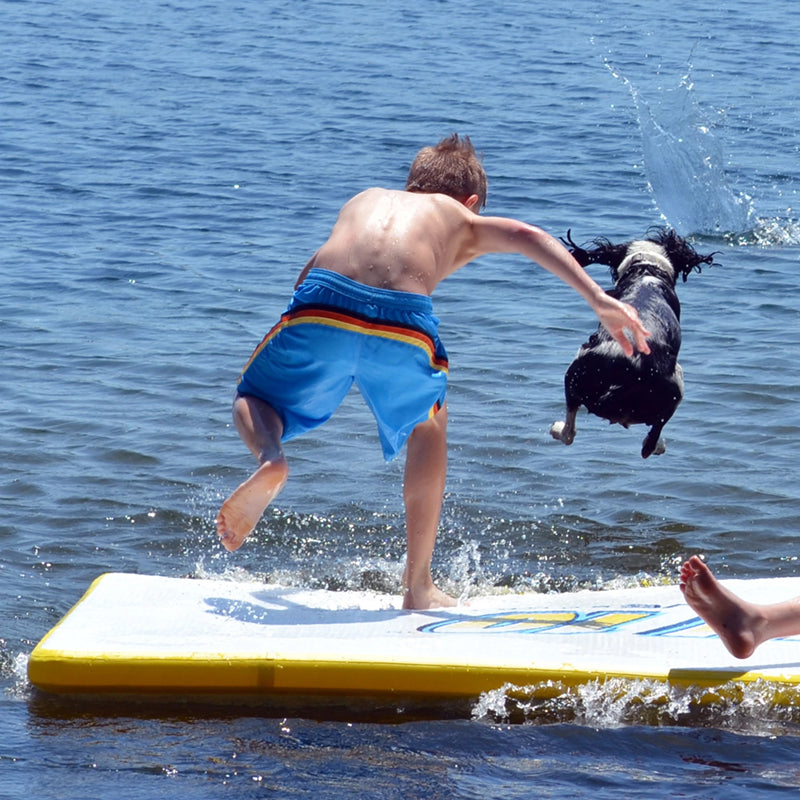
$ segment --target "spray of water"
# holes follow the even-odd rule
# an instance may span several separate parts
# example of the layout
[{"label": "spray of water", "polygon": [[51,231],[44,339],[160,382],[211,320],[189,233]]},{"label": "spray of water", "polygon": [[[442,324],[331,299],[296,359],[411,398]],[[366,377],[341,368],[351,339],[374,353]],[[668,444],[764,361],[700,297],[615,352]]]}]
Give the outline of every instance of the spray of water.
[{"label": "spray of water", "polygon": [[661,91],[649,100],[617,67],[605,62],[609,71],[628,88],[636,109],[642,140],[643,159],[649,188],[659,211],[666,222],[682,235],[701,234],[719,236],[741,233],[753,227],[754,214],[751,198],[731,185],[720,143],[715,134],[715,121],[703,112],[697,100],[690,74],[684,75],[676,89]]},{"label": "spray of water", "polygon": [[716,727],[759,735],[794,734],[800,732],[799,696],[795,688],[778,687],[763,680],[745,684],[733,682],[711,688],[673,685],[658,680],[598,679],[572,687],[556,680],[523,687],[509,684],[482,695],[471,711],[473,719],[504,723],[533,724],[573,723],[604,729],[633,725]]}]

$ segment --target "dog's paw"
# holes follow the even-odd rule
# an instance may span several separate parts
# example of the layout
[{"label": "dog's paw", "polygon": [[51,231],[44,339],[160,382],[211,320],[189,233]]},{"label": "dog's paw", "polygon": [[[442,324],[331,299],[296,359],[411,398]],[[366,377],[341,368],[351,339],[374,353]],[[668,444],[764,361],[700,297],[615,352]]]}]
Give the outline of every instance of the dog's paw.
[{"label": "dog's paw", "polygon": [[664,437],[659,437],[657,441],[653,445],[651,437],[647,436],[643,442],[642,450],[641,454],[643,458],[647,458],[651,455],[661,455],[666,452],[666,443]]},{"label": "dog's paw", "polygon": [[561,441],[565,444],[568,445],[572,443],[574,439],[575,430],[568,430],[565,421],[555,421],[551,427],[550,434],[554,439]]}]

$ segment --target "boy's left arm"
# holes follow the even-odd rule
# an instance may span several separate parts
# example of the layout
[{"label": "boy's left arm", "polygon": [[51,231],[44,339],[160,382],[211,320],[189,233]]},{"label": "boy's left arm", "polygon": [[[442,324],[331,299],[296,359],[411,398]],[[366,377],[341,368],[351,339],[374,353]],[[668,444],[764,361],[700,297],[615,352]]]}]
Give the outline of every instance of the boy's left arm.
[{"label": "boy's left arm", "polygon": [[478,254],[493,252],[518,252],[551,272],[577,291],[596,313],[603,325],[620,345],[627,357],[633,355],[635,349],[646,354],[651,352],[646,338],[651,334],[643,326],[635,309],[611,297],[591,278],[563,245],[542,229],[517,220],[499,217],[475,217],[472,225],[475,236],[473,244]]},{"label": "boy's left arm", "polygon": [[[635,350],[645,354],[651,352],[647,339],[651,334],[643,326],[635,308],[619,301],[605,293],[606,302],[601,298],[598,302],[590,304],[597,315],[601,323],[620,345],[626,356],[632,356]],[[632,344],[628,335],[629,331],[634,340]]]}]

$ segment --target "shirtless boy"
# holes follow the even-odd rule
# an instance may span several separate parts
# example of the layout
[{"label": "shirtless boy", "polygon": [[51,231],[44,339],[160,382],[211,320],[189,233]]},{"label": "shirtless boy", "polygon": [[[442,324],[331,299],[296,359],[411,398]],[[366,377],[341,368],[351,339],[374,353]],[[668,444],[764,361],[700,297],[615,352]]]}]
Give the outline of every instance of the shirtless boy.
[{"label": "shirtless boy", "polygon": [[403,608],[416,609],[453,605],[456,601],[433,585],[430,565],[438,528],[446,474],[446,407],[447,355],[439,340],[430,297],[439,282],[469,262],[487,253],[518,253],[544,267],[578,291],[629,356],[637,349],[648,353],[647,335],[634,309],[609,297],[584,271],[559,242],[539,228],[512,219],[478,216],[486,200],[487,177],[468,137],[453,135],[419,152],[411,166],[405,190],[367,189],[344,204],[328,239],[300,273],[290,305],[253,354],[241,376],[232,411],[238,433],[260,463],[256,470],[223,504],[216,519],[219,538],[228,550],[238,549],[287,480],[289,470],[282,443],[327,421],[355,381],[376,419],[385,459],[393,459],[407,440],[404,492],[407,544]]},{"label": "shirtless boy", "polygon": [[756,604],[747,602],[719,582],[705,563],[696,554],[683,564],[680,577],[680,587],[689,605],[720,637],[731,654],[742,659],[749,657],[758,646],[769,639],[800,634],[800,596],[772,604]]}]

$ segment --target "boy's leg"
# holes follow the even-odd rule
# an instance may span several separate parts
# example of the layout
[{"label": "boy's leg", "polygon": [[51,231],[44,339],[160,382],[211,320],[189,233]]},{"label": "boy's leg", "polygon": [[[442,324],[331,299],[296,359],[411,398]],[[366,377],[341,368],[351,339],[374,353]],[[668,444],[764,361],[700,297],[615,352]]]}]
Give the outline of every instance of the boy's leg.
[{"label": "boy's leg", "polygon": [[241,438],[259,461],[259,467],[248,479],[237,488],[223,504],[216,518],[217,531],[224,547],[229,550],[237,550],[255,526],[264,510],[284,486],[288,475],[288,466],[280,440],[283,427],[279,416],[269,404],[253,396],[236,395],[233,407],[234,422]]},{"label": "boy's leg", "polygon": [[434,585],[431,574],[431,561],[438,529],[446,477],[447,457],[446,429],[447,425],[447,409],[445,404],[434,417],[416,426],[407,442],[407,453],[404,484],[404,498],[406,510],[407,544],[407,561],[404,576],[404,594],[403,607],[409,609],[429,608],[456,605],[456,600],[442,592]]}]

